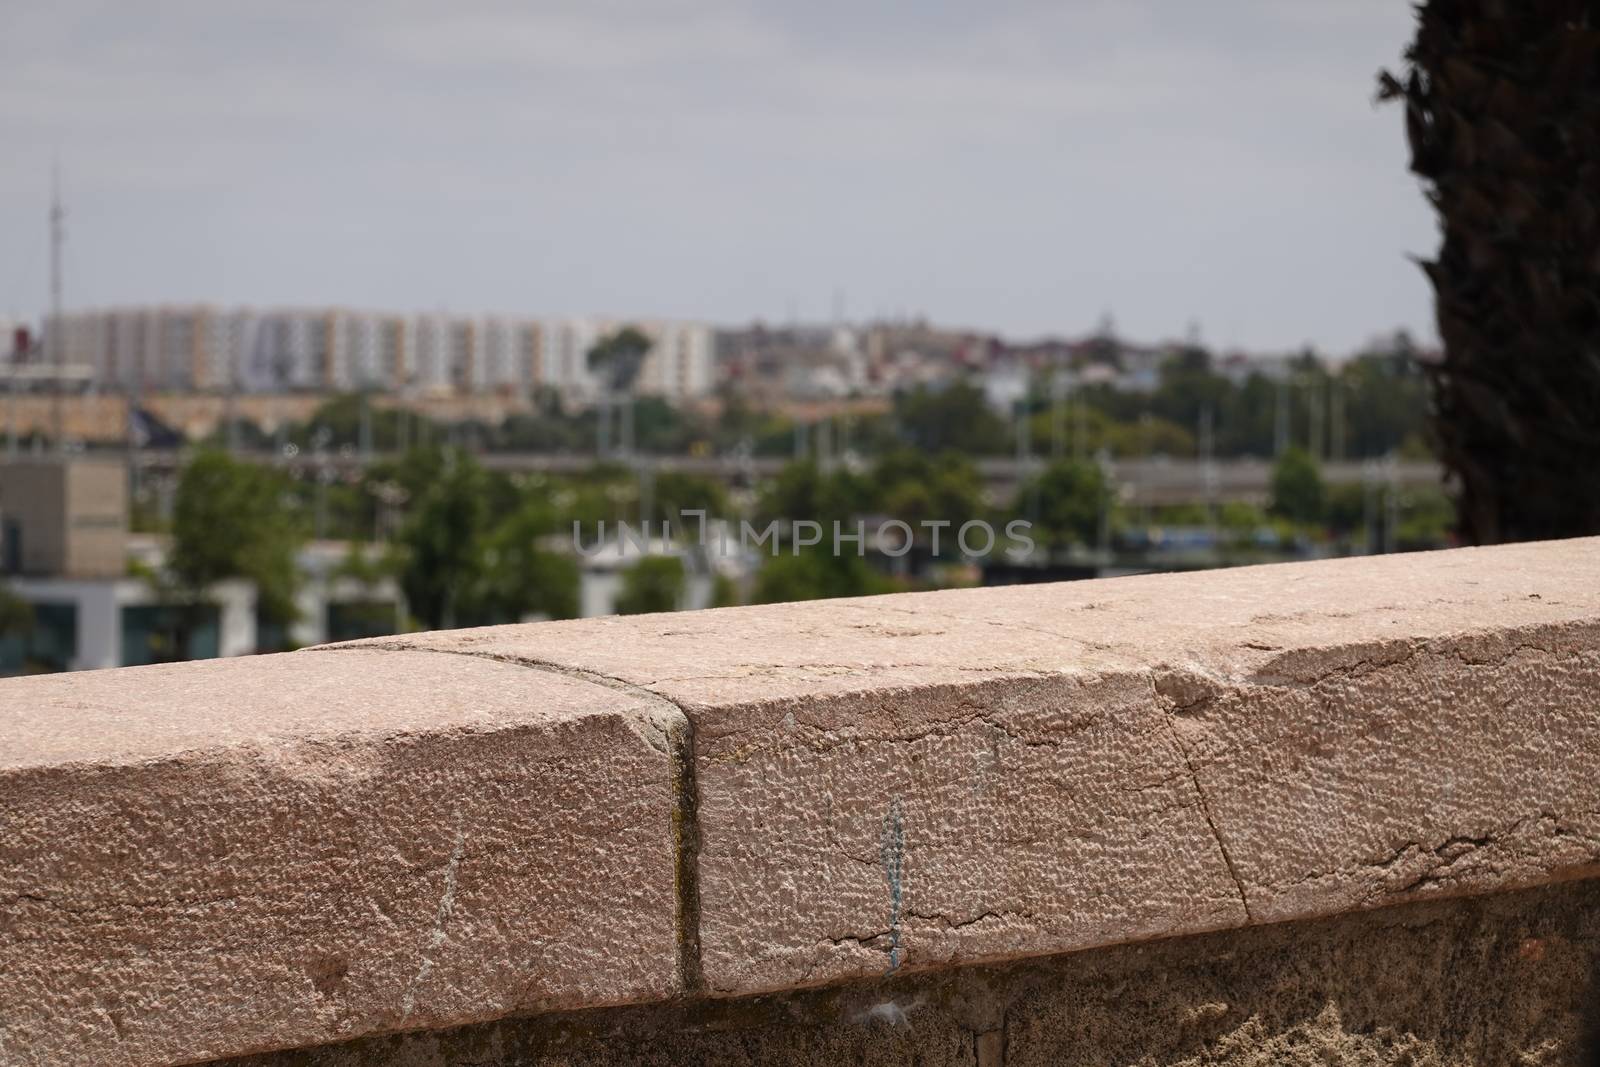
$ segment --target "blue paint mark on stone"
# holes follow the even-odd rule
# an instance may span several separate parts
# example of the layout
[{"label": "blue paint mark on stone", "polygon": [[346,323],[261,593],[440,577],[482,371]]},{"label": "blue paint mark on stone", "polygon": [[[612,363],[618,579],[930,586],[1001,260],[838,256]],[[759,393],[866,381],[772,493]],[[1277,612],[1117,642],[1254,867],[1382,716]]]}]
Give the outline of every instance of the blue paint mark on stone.
[{"label": "blue paint mark on stone", "polygon": [[880,841],[880,861],[883,867],[890,897],[889,929],[890,948],[888,973],[894,972],[900,964],[900,949],[905,841],[901,800],[896,796],[891,799],[888,811],[883,820]]}]

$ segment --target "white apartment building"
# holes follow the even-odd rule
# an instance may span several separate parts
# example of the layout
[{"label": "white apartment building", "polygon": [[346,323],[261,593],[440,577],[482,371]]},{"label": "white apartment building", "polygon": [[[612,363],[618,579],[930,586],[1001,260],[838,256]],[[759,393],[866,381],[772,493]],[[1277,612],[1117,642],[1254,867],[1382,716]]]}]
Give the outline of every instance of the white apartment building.
[{"label": "white apartment building", "polygon": [[604,336],[632,324],[653,341],[634,386],[640,395],[653,395],[676,401],[708,395],[714,388],[714,333],[708,324],[662,320],[629,320],[591,317],[566,319],[550,323],[547,330],[546,363],[541,383],[587,398],[599,390],[599,379],[587,368],[588,351]]},{"label": "white apartment building", "polygon": [[[122,391],[171,392],[222,392],[231,388],[254,393],[409,389],[441,393],[518,393],[537,386],[551,387],[580,399],[594,397],[598,385],[587,364],[588,351],[605,334],[629,324],[630,320],[587,317],[541,321],[526,317],[461,315],[442,312],[403,315],[336,308],[223,309],[206,304],[77,311],[63,315],[59,325],[67,362],[88,365],[98,388]],[[635,324],[654,341],[636,384],[637,392],[677,400],[706,395],[714,386],[713,330],[700,322],[640,321]]]},{"label": "white apartment building", "polygon": [[672,400],[684,400],[709,394],[714,386],[714,338],[712,329],[706,324],[675,322],[640,323],[641,328],[654,342],[644,361],[637,384],[637,391],[643,394],[660,396]]},{"label": "white apartment building", "polygon": [[236,350],[234,354],[239,370],[238,386],[246,392],[285,392],[314,390],[329,385],[330,324],[327,315],[292,311],[264,312],[255,322],[254,345]]},{"label": "white apartment building", "polygon": [[[102,388],[166,391],[195,391],[221,387],[232,356],[229,318],[211,308],[141,308],[67,314],[61,318],[62,360],[89,367],[95,383]],[[45,318],[46,341],[54,325],[54,318]]]},{"label": "white apartment building", "polygon": [[605,323],[591,318],[575,318],[550,322],[546,329],[545,355],[539,384],[583,398],[595,396],[599,389],[598,380],[587,366],[587,353],[606,331]]},{"label": "white apartment building", "polygon": [[332,321],[327,373],[334,388],[389,389],[405,383],[408,378],[407,358],[408,324],[402,316],[348,311],[330,312]]},{"label": "white apartment building", "polygon": [[538,323],[501,317],[487,317],[482,320],[477,340],[480,357],[473,362],[474,386],[477,390],[517,391],[542,382],[542,343],[543,329]]},{"label": "white apartment building", "polygon": [[449,316],[441,314],[421,314],[411,320],[406,383],[426,391],[438,391],[448,388],[450,381],[450,347],[451,333]]}]

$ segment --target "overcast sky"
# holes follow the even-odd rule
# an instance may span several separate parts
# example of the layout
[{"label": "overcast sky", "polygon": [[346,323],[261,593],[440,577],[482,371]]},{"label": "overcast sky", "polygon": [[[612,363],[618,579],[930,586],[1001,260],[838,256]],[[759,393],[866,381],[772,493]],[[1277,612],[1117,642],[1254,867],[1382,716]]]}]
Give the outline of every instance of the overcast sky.
[{"label": "overcast sky", "polygon": [[559,3],[175,0],[165,3],[5,0],[0,45],[0,313],[39,314],[47,299],[49,160],[59,152],[69,210],[67,306],[163,301],[341,304],[390,309],[656,315],[731,321],[829,318],[838,292],[848,317],[903,312],[1019,336],[1087,332],[1105,312],[1132,338],[1178,337],[1194,321],[1212,345],[1279,349],[1311,341],[1336,354],[1400,325],[1432,337],[1429,291],[1407,254],[1429,254],[1436,242],[1433,219],[1406,167],[1400,113],[1371,104],[1376,69],[1394,63],[1411,30],[1404,0],[1139,0],[874,4],[865,0],[581,0]]}]

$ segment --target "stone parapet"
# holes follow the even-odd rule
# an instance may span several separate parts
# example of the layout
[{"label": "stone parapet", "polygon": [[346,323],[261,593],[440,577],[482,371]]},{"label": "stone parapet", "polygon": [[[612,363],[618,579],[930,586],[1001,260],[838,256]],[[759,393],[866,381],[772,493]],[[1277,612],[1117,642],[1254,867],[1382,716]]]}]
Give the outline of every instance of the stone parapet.
[{"label": "stone parapet", "polygon": [[763,994],[1347,913],[1429,898],[1510,891],[1597,874],[1600,847],[1600,540],[1589,540],[1026,587],[983,589],[408,635],[259,658],[15,680],[0,691],[0,1062],[181,1063],[536,1012]]}]

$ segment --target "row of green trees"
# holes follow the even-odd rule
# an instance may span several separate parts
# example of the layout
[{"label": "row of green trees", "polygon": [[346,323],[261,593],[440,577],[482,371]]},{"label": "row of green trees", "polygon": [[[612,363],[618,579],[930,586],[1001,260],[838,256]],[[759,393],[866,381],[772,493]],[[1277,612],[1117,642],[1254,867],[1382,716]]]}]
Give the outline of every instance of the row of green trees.
[{"label": "row of green trees", "polygon": [[[319,510],[329,533],[352,543],[340,574],[368,582],[390,575],[398,581],[417,625],[436,628],[489,624],[536,616],[565,619],[578,613],[579,566],[570,544],[574,521],[590,532],[605,524],[673,521],[686,539],[696,533],[679,519],[686,510],[764,525],[803,517],[830,529],[874,517],[899,519],[918,531],[926,549],[925,521],[949,522],[946,545],[962,523],[981,518],[1000,530],[1012,519],[1028,520],[1032,541],[1047,551],[1111,544],[1125,529],[1145,522],[1213,526],[1245,540],[1270,527],[1284,537],[1369,537],[1375,521],[1402,525],[1389,543],[1401,548],[1443,543],[1451,514],[1443,493],[1411,493],[1392,503],[1386,487],[1324,485],[1317,462],[1305,451],[1291,448],[1276,464],[1269,510],[1228,503],[1213,513],[1193,507],[1130,514],[1122,506],[1100,463],[1063,458],[1049,463],[1010,500],[990,500],[972,458],[954,452],[890,451],[866,467],[804,460],[790,463],[754,498],[738,505],[717,482],[680,473],[645,477],[620,466],[598,466],[575,478],[491,471],[462,449],[415,447],[396,460],[375,463],[355,480],[332,485],[296,480],[284,470],[238,460],[219,450],[201,451],[184,467],[166,524],[173,541],[164,572],[147,575],[173,603],[200,607],[210,586],[233,577],[255,582],[262,621],[283,630],[295,619],[299,550],[314,531]],[[853,552],[836,554],[826,545],[767,558],[743,593],[719,579],[715,602],[767,602],[859,595],[909,587],[910,578],[887,575]],[[625,572],[618,611],[669,611],[683,600],[685,577],[682,559],[648,557]]]},{"label": "row of green trees", "polygon": [[[1202,347],[1179,348],[1167,359],[1152,392],[1137,392],[1096,384],[1066,396],[1052,391],[1047,375],[1040,375],[1017,413],[997,413],[972,381],[902,391],[884,413],[837,417],[824,431],[769,411],[756,410],[730,389],[707,411],[671,405],[658,397],[629,397],[632,448],[644,454],[728,453],[742,448],[760,456],[791,456],[826,433],[832,452],[879,456],[908,447],[930,453],[953,451],[975,456],[1012,455],[1018,447],[1019,417],[1029,421],[1024,433],[1037,454],[1091,456],[1103,451],[1117,457],[1198,455],[1202,425],[1210,425],[1213,454],[1221,457],[1278,455],[1291,442],[1321,455],[1361,458],[1397,453],[1425,455],[1425,382],[1409,343],[1402,336],[1385,348],[1362,355],[1333,370],[1308,352],[1293,363],[1283,383],[1256,372],[1239,381],[1219,371]],[[387,453],[416,446],[455,445],[484,450],[593,454],[604,412],[594,407],[570,408],[552,391],[536,391],[528,412],[513,414],[497,425],[469,420],[444,424],[352,394],[333,398],[304,423],[289,422],[270,435],[251,425],[218,431],[215,440],[259,448],[290,444],[302,449],[368,448]]]},{"label": "row of green trees", "polygon": [[[393,539],[362,549],[356,540],[344,567],[345,575],[370,580],[390,573],[397,578],[416,621],[431,628],[513,621],[531,613],[566,618],[577,613],[578,568],[570,555],[545,547],[577,499],[562,500],[562,490],[542,478],[520,482],[488,472],[467,454],[453,449],[417,448],[395,462],[374,466],[357,484],[339,486],[340,511],[347,513],[392,506],[398,512]],[[322,485],[308,488],[277,469],[237,460],[220,451],[205,451],[186,464],[177,487],[170,522],[171,546],[164,573],[151,576],[178,603],[200,603],[210,585],[228,578],[249,579],[258,587],[258,610],[264,622],[284,626],[293,621],[299,569],[295,558],[313,528],[308,495],[327,491]],[[368,530],[372,514],[354,516]]]},{"label": "row of green trees", "polygon": [[[642,488],[631,471],[600,465],[578,479],[488,471],[465,450],[418,446],[399,459],[373,464],[357,480],[332,485],[295,479],[285,470],[239,460],[220,450],[202,450],[186,464],[177,483],[169,519],[145,524],[172,536],[164,570],[144,574],[170,602],[195,609],[194,624],[211,585],[231,578],[246,579],[258,586],[258,615],[269,627],[284,628],[294,621],[300,571],[296,560],[323,512],[325,532],[351,542],[339,575],[369,582],[392,576],[400,585],[416,624],[431,628],[483,625],[535,616],[564,619],[578,613],[579,573],[575,555],[567,548],[575,520],[591,530],[603,522],[675,519],[683,510],[702,509],[713,515],[726,512],[724,492],[713,481],[669,473]],[[669,610],[682,600],[683,567],[676,559],[644,561],[625,577],[618,611]]]},{"label": "row of green trees", "polygon": [[971,519],[984,519],[999,530],[1015,518],[1030,522],[1032,540],[1048,551],[1097,546],[1111,547],[1140,525],[1210,527],[1225,535],[1223,541],[1243,542],[1269,536],[1279,542],[1313,540],[1345,542],[1345,548],[1375,550],[1379,545],[1365,543],[1375,527],[1394,526],[1386,545],[1401,548],[1441,547],[1450,541],[1451,501],[1442,488],[1402,489],[1383,482],[1326,484],[1318,461],[1302,448],[1289,447],[1274,465],[1269,505],[1264,509],[1238,502],[1224,502],[1209,510],[1202,505],[1133,509],[1120,503],[1116,490],[1100,463],[1064,458],[1049,462],[1009,500],[988,501],[973,461],[955,452],[932,456],[908,450],[892,453],[860,471],[839,467],[826,471],[813,461],[788,464],[759,500],[758,518],[809,517],[825,524],[869,514],[897,518],[916,526],[927,518],[949,520],[956,526]]}]

